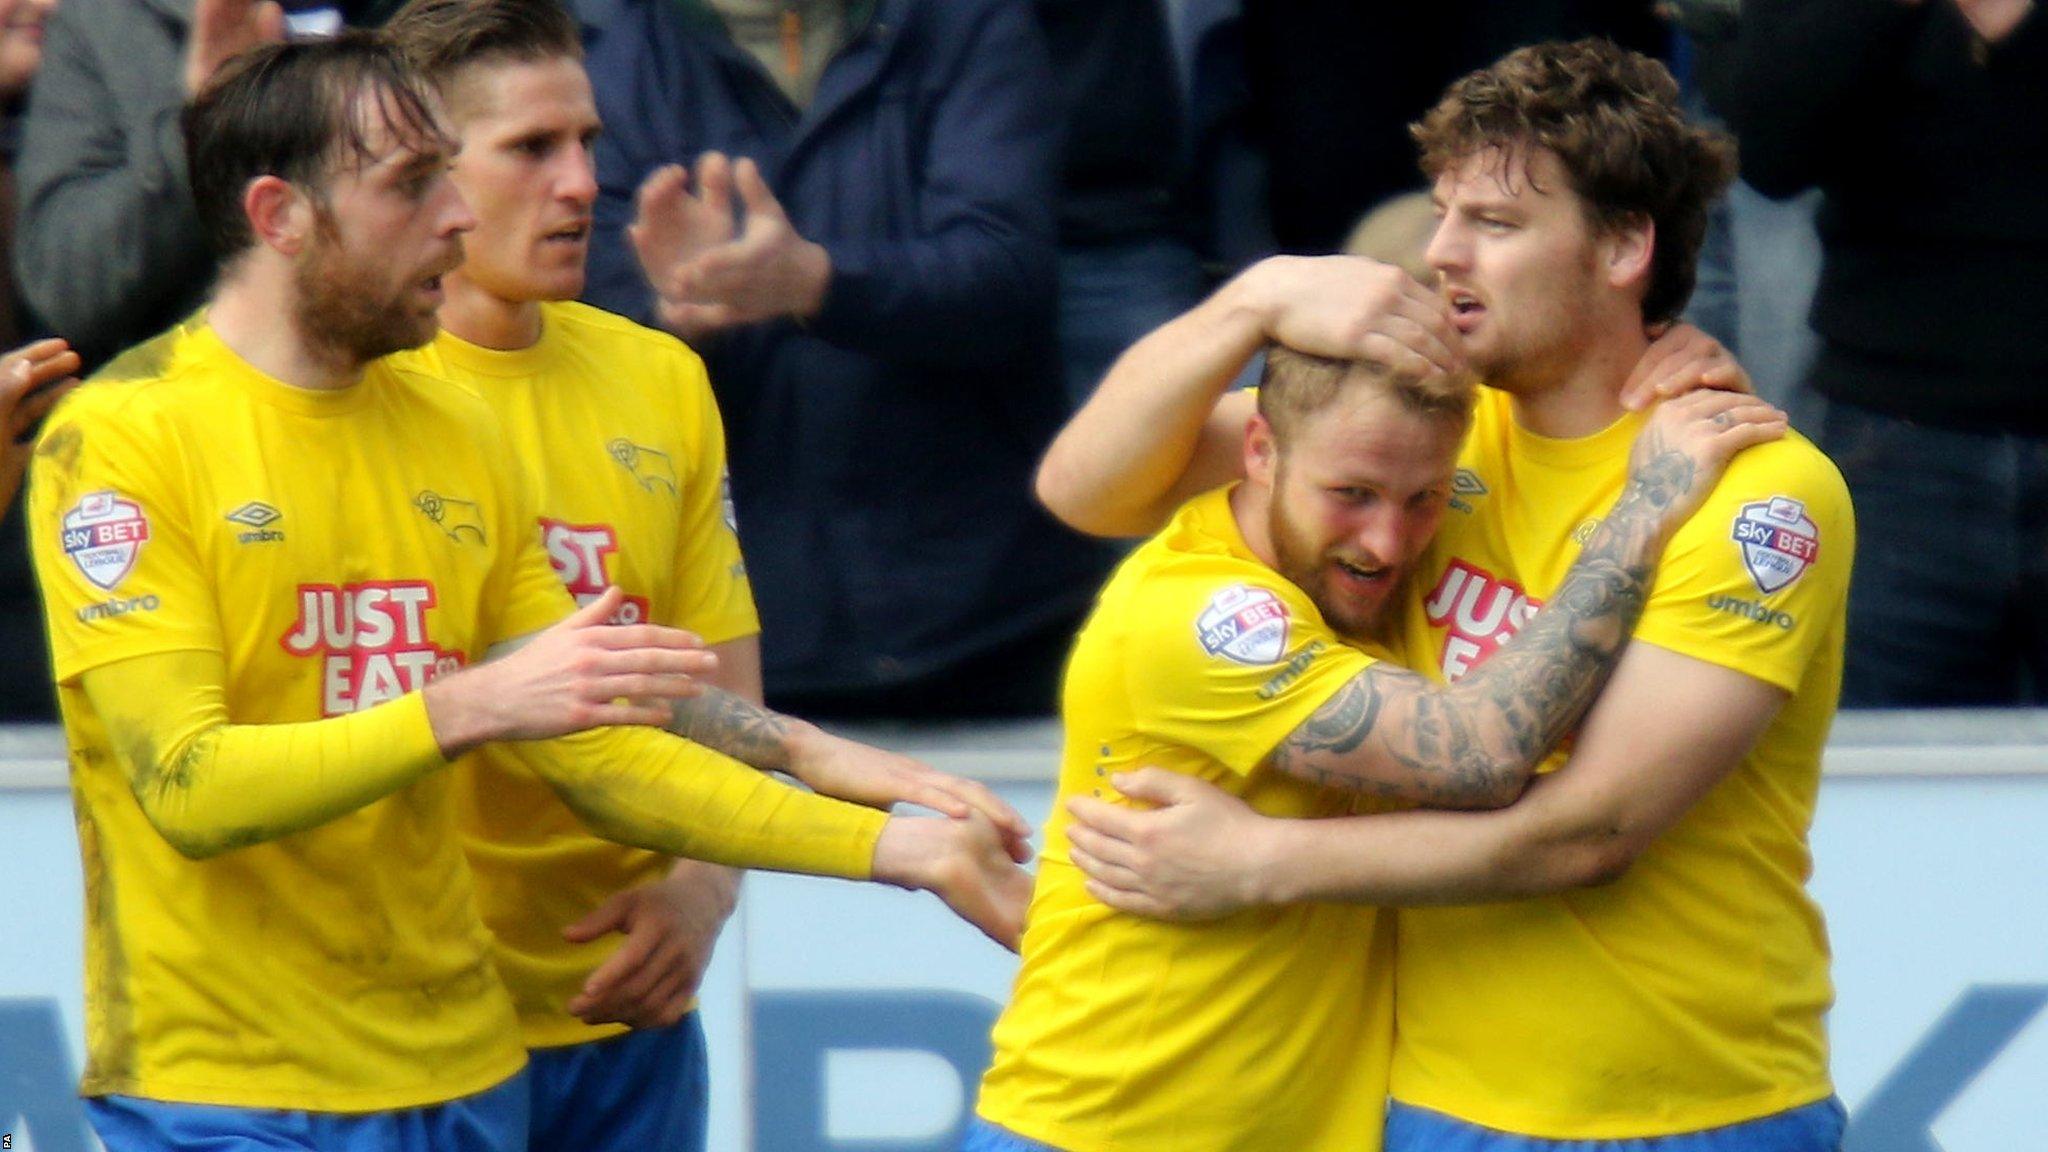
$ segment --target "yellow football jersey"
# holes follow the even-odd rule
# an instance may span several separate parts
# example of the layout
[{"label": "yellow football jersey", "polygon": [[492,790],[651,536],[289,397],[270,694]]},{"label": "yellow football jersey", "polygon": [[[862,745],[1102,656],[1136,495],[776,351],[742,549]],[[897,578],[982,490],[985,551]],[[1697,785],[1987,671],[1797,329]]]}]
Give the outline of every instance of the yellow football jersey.
[{"label": "yellow football jersey", "polygon": [[[1798,435],[1740,453],[1703,508],[1670,543],[1635,638],[1782,687],[1791,697],[1748,757],[1612,885],[1485,907],[1402,910],[1398,918],[1396,1099],[1500,1130],[1555,1139],[1646,1137],[1720,1126],[1812,1102],[1831,1094],[1823,1016],[1832,999],[1825,926],[1805,887],[1812,866],[1806,839],[1818,790],[1821,754],[1838,696],[1854,527],[1847,490],[1830,461]],[[1409,609],[1404,644],[1412,665],[1452,679],[1488,656],[1556,589],[1596,522],[1623,488],[1638,415],[1583,440],[1545,440],[1514,426],[1508,396],[1486,390],[1461,462],[1452,507],[1423,571],[1425,596]]]},{"label": "yellow football jersey", "polygon": [[[1068,853],[1066,813],[1058,803],[1049,821],[1013,996],[994,1031],[995,1058],[982,1084],[978,1113],[993,1124],[1072,1152],[1119,1150],[1365,1152],[1379,1148],[1390,1029],[1391,963],[1375,909],[1319,904],[1247,911],[1220,921],[1184,926],[1115,913],[1088,896]],[[1114,797],[1107,775],[1152,764],[1209,780],[1272,816],[1311,818],[1346,813],[1351,799],[1261,768],[1274,747],[1376,658],[1337,638],[1305,594],[1260,562],[1245,545],[1224,489],[1190,501],[1164,532],[1133,553],[1109,582],[1071,657],[1063,688],[1065,736],[1059,794]]]},{"label": "yellow football jersey", "polygon": [[[427,348],[393,358],[403,369],[472,388],[497,414],[513,451],[525,468],[540,516],[536,530],[559,577],[581,603],[616,583],[627,595],[620,622],[650,621],[690,629],[712,644],[757,633],[759,626],[741,558],[726,485],[723,429],[701,359],[673,338],[580,303],[543,304],[542,338],[526,350],[496,351],[468,343],[445,331]],[[498,967],[514,997],[528,1047],[556,1046],[619,1034],[624,1025],[588,1026],[565,1011],[586,978],[621,942],[615,934],[582,945],[565,942],[560,932],[617,892],[661,879],[670,869],[669,857],[596,839],[542,779],[502,747],[486,746],[459,768],[458,812],[476,879],[480,912],[496,938]]]},{"label": "yellow football jersey", "polygon": [[516,1072],[524,1058],[511,1005],[489,960],[489,939],[473,908],[469,871],[451,827],[454,779],[442,771],[329,823],[195,861],[178,854],[147,821],[79,681],[87,671],[133,657],[196,649],[224,657],[228,714],[237,725],[319,720],[401,697],[438,673],[476,661],[490,641],[547,627],[572,607],[537,546],[502,547],[532,538],[532,522],[489,409],[461,389],[414,387],[380,363],[345,391],[309,392],[264,376],[197,320],[131,353],[63,404],[42,436],[34,471],[28,525],[48,620],[70,760],[87,895],[87,1066],[82,1091],[250,1107],[359,1111],[426,1105],[478,1091]]}]

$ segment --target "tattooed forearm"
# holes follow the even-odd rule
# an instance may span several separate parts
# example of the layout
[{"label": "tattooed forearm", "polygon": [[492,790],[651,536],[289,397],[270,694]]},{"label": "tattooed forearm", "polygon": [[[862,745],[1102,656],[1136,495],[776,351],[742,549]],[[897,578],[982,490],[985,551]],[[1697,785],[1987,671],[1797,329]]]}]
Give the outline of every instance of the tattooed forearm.
[{"label": "tattooed forearm", "polygon": [[1304,780],[1443,807],[1498,806],[1516,798],[1536,765],[1579,720],[1608,678],[1643,610],[1669,525],[1669,513],[1704,479],[1691,457],[1646,435],[1623,495],[1587,543],[1561,587],[1515,638],[1454,686],[1436,686],[1403,669],[1378,664],[1350,682],[1274,751],[1273,767]]},{"label": "tattooed forearm", "polygon": [[793,762],[790,741],[792,726],[788,718],[717,688],[706,686],[701,696],[675,701],[669,730],[758,769],[770,771],[787,771]]}]

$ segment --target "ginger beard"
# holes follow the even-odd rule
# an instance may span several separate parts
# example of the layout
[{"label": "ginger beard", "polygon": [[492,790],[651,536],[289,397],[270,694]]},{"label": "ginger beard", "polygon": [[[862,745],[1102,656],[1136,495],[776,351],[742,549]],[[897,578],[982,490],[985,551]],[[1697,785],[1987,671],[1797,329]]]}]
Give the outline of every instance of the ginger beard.
[{"label": "ginger beard", "polygon": [[1284,459],[1279,463],[1275,494],[1268,507],[1268,532],[1278,573],[1309,596],[1328,625],[1341,636],[1355,641],[1384,642],[1391,632],[1391,606],[1400,603],[1408,585],[1412,563],[1394,564],[1363,549],[1319,541],[1319,533],[1295,515],[1283,495],[1289,474]]},{"label": "ginger beard", "polygon": [[313,234],[294,266],[295,319],[308,346],[328,349],[353,363],[365,363],[392,353],[420,347],[431,341],[438,331],[437,309],[441,299],[440,278],[461,263],[462,243],[459,236],[449,238],[450,253],[401,279],[394,279],[388,254],[355,254],[340,230],[339,222],[326,205],[316,205]]}]

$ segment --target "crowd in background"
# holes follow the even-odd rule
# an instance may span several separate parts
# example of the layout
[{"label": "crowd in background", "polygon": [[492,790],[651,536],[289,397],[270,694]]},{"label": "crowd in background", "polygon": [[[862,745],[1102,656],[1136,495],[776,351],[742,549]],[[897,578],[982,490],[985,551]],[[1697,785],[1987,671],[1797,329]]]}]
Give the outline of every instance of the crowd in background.
[{"label": "crowd in background", "polygon": [[[2031,0],[1696,0],[1660,8],[1626,0],[1478,0],[1396,7],[1318,0],[581,0],[590,71],[602,115],[588,300],[680,334],[706,357],[728,428],[734,504],[760,609],[770,702],[810,716],[931,718],[1049,714],[1060,661],[1115,553],[1064,531],[1031,502],[1030,473],[1045,442],[1123,348],[1262,255],[1358,250],[1416,269],[1430,224],[1406,127],[1457,76],[1522,43],[1598,34],[1661,57],[1741,143],[1744,177],[1715,222],[1690,317],[1738,353],[1756,384],[1834,457],[1849,482],[1860,520],[1846,706],[2037,703],[2048,671],[2048,618],[2035,597],[2048,568],[2048,230],[2048,25]],[[0,0],[0,98],[6,102],[0,236],[14,274],[0,298],[0,347],[43,333],[64,336],[92,369],[202,304],[213,272],[190,200],[176,111],[256,25],[199,28],[193,0]],[[0,531],[0,719],[47,719],[53,697],[18,515]],[[294,35],[379,22],[396,6],[383,0],[294,0],[285,16]],[[652,186],[690,206],[674,235],[628,237],[638,198]],[[640,271],[645,244],[663,245],[679,281],[650,286]]]}]

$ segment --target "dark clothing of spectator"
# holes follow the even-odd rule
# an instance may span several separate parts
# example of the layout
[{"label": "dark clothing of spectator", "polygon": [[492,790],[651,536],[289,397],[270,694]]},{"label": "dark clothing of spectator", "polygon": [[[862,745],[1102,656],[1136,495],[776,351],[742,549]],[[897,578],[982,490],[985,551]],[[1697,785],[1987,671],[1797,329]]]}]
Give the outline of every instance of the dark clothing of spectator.
[{"label": "dark clothing of spectator", "polygon": [[1179,81],[1161,0],[1037,0],[1065,126],[1058,217],[1061,246],[1113,243],[1161,235],[1185,235],[1191,226],[1183,193],[1185,146]]},{"label": "dark clothing of spectator", "polygon": [[1318,254],[1336,251],[1359,218],[1376,204],[1421,185],[1407,126],[1436,102],[1449,82],[1523,44],[1601,34],[1651,55],[1663,56],[1669,39],[1643,0],[1469,0],[1447,3],[1373,4],[1347,0],[1287,0],[1283,3],[1244,1],[1242,14],[1250,135],[1268,159],[1273,237],[1285,251]]},{"label": "dark clothing of spectator", "polygon": [[[46,327],[69,340],[91,370],[125,348],[168,327],[202,303],[216,270],[192,206],[179,114],[185,101],[182,70],[194,0],[63,0],[46,24],[43,62],[31,92],[17,176],[19,210],[14,267],[27,302]],[[400,0],[369,0],[339,9],[353,23],[374,24],[394,10]]]},{"label": "dark clothing of spectator", "polygon": [[[654,168],[714,150],[754,159],[798,232],[828,249],[833,271],[821,311],[804,325],[786,319],[723,332],[704,347],[725,419],[740,529],[762,618],[764,668],[770,697],[787,705],[830,700],[838,712],[914,708],[924,685],[936,700],[955,687],[950,673],[1011,649],[1037,657],[1064,646],[1102,571],[1101,552],[1064,531],[1033,505],[1028,484],[1037,456],[1064,415],[1054,355],[1056,111],[1040,32],[1019,0],[886,0],[850,8],[849,37],[825,68],[811,103],[800,112],[711,12],[671,0],[629,0],[597,12],[588,63],[606,131],[597,148],[600,190],[587,298],[632,317],[650,319],[651,295],[624,235],[638,186]],[[1050,669],[995,680],[984,699],[947,696],[945,712],[1049,712],[1055,697]]]},{"label": "dark clothing of spectator", "polygon": [[1986,48],[1947,0],[1894,4],[1844,0],[1754,0],[1744,5],[1736,68],[1703,71],[1711,99],[1738,133],[1745,179],[1767,195],[1788,196],[1815,185],[1825,191],[1819,224],[1825,256],[1812,322],[1826,342],[1813,379],[1823,394],[1889,415],[1954,428],[2048,436],[2048,232],[2048,18],[2037,10],[2000,44]]},{"label": "dark clothing of spectator", "polygon": [[1889,4],[1854,0],[1748,0],[1735,39],[1703,50],[1701,78],[1739,136],[1746,178],[1774,196],[1820,187],[1823,266],[1811,318],[1824,343],[1810,380],[1830,401],[1821,444],[1842,468],[1857,506],[1859,549],[1851,601],[1844,704],[1868,706],[2038,702],[2048,670],[2048,619],[2035,604],[2048,561],[2048,296],[2040,288],[2048,273],[2048,16],[2036,9],[1996,44],[1986,44],[1952,3]]},{"label": "dark clothing of spectator", "polygon": [[1059,338],[1068,402],[1076,408],[1091,394],[1116,357],[1139,338],[1197,304],[1208,286],[1192,240],[1194,229],[1184,183],[1187,146],[1178,72],[1161,0],[1037,0],[1065,125],[1059,200]]}]

